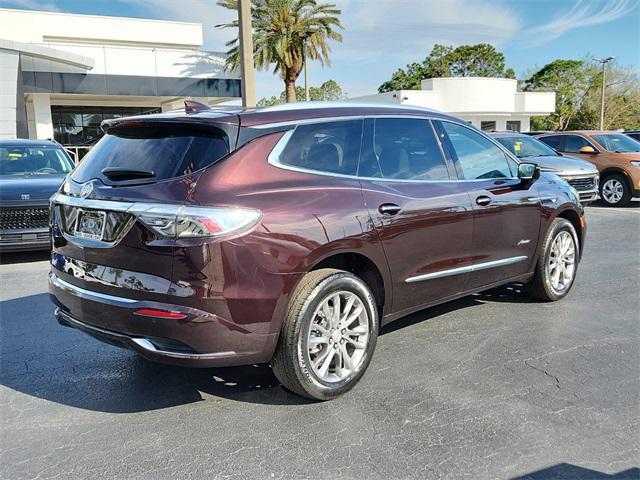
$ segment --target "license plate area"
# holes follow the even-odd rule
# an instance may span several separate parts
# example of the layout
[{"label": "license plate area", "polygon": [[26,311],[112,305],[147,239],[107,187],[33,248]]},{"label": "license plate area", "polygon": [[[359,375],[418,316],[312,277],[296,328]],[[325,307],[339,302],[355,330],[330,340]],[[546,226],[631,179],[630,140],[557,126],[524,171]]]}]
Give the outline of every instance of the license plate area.
[{"label": "license plate area", "polygon": [[103,239],[106,225],[106,212],[103,211],[78,209],[74,230],[74,235],[79,237],[102,241],[101,240]]}]

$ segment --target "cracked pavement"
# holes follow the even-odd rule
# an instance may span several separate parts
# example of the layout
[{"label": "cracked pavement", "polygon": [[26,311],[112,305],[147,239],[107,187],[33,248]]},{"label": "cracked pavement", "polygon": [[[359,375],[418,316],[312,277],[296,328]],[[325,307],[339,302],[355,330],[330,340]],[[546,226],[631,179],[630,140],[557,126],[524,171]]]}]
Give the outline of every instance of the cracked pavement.
[{"label": "cracked pavement", "polygon": [[282,390],[267,366],[193,370],[152,364],[128,351],[103,344],[79,332],[56,325],[47,293],[48,254],[5,254],[0,265],[0,479],[155,479],[188,478],[257,479],[326,479],[523,478],[640,479],[640,207],[620,209],[589,207],[587,246],[572,293],[560,303],[534,303],[513,284],[410,315],[384,328],[367,374],[354,390],[336,401],[321,403],[308,402]]}]

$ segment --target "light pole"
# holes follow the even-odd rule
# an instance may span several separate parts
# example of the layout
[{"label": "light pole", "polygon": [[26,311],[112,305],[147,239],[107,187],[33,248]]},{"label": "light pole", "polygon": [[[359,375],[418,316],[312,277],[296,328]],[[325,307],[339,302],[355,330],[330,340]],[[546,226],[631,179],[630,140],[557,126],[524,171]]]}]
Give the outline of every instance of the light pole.
[{"label": "light pole", "polygon": [[242,101],[244,107],[256,107],[255,77],[253,51],[251,14],[251,0],[239,0],[238,5],[240,49],[241,63]]},{"label": "light pole", "polygon": [[606,75],[606,67],[607,63],[615,59],[615,57],[610,56],[605,58],[593,58],[593,60],[597,62],[602,64],[602,77],[601,98],[600,121],[600,130],[604,130],[604,123],[605,101],[605,97]]}]

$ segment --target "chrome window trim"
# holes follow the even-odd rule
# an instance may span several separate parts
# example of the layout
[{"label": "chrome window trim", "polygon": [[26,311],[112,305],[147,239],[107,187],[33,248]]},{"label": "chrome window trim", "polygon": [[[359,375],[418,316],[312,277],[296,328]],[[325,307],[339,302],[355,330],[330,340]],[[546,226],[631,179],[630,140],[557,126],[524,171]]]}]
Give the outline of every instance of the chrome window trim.
[{"label": "chrome window trim", "polygon": [[[399,179],[392,179],[377,177],[368,177],[327,172],[288,165],[279,162],[279,157],[296,129],[297,125],[304,125],[322,123],[329,121],[342,121],[351,119],[360,120],[383,118],[412,119],[413,118],[423,119],[429,122],[433,128],[432,120],[442,120],[439,118],[426,115],[368,115],[364,116],[348,116],[325,118],[316,118],[297,121],[293,121],[283,122],[279,124],[270,124],[259,127],[268,127],[288,125],[294,125],[293,129],[286,131],[284,135],[278,141],[268,156],[267,162],[274,167],[296,172],[339,178],[379,182],[396,183],[410,183],[419,184],[440,183],[463,182],[485,182],[492,179],[468,179],[451,178],[447,180],[421,180]],[[498,180],[502,180],[511,178],[517,180],[517,177],[503,177]],[[438,136],[434,133],[437,140],[442,149]],[[445,162],[449,161],[442,151]],[[463,125],[459,122],[449,121],[458,125]]]},{"label": "chrome window trim", "polygon": [[421,275],[410,277],[405,280],[405,283],[413,283],[451,276],[460,274],[469,273],[477,271],[509,265],[527,260],[528,256],[516,256],[498,260],[472,265],[439,271]]}]

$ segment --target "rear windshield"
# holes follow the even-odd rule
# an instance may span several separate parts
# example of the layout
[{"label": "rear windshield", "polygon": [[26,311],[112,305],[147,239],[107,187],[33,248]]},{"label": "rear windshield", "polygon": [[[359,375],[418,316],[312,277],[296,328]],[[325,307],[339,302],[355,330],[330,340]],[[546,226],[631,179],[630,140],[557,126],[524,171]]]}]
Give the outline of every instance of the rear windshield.
[{"label": "rear windshield", "polygon": [[72,174],[73,180],[82,183],[95,178],[107,184],[118,183],[103,174],[104,169],[122,169],[153,173],[152,182],[186,175],[210,165],[227,155],[230,150],[229,137],[222,129],[211,126],[198,126],[179,124],[139,124],[109,129],[108,133],[92,148]]},{"label": "rear windshield", "polygon": [[54,146],[2,146],[0,149],[0,175],[4,176],[9,175],[61,175],[66,174],[72,170],[72,165],[70,160],[62,148]]}]

